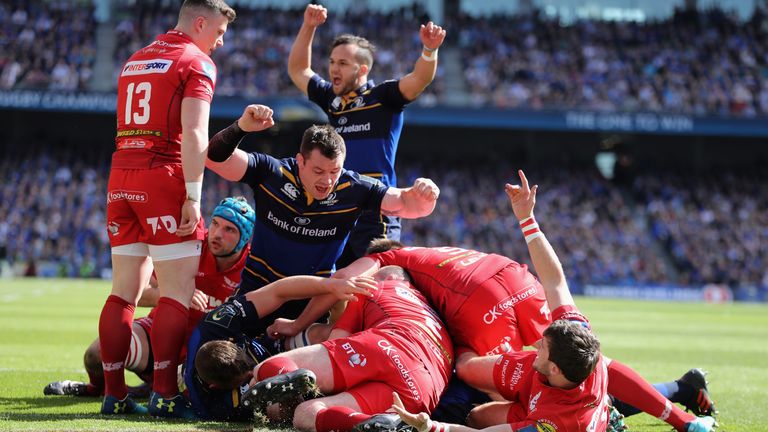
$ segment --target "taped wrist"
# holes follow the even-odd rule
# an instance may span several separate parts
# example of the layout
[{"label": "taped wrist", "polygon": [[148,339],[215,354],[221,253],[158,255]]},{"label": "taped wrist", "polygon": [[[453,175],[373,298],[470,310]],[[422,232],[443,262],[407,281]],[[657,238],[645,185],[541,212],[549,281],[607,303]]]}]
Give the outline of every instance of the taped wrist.
[{"label": "taped wrist", "polygon": [[233,124],[215,134],[209,142],[208,153],[208,159],[215,162],[225,162],[233,153],[247,133],[242,130],[235,121]]}]

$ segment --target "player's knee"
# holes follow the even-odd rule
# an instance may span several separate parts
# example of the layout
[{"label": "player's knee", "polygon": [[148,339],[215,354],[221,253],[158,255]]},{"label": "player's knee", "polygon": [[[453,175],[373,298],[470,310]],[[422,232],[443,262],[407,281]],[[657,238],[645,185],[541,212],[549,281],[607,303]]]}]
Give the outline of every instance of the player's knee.
[{"label": "player's knee", "polygon": [[468,426],[472,428],[479,429],[483,429],[488,426],[483,418],[484,412],[484,408],[482,405],[472,409],[468,415],[466,421]]},{"label": "player's knee", "polygon": [[99,341],[97,338],[86,350],[84,354],[83,360],[86,371],[93,373],[102,373],[102,361],[100,353],[100,348]]},{"label": "player's knee", "polygon": [[294,412],[293,423],[294,428],[303,431],[316,431],[315,422],[317,414],[320,410],[326,407],[324,403],[318,400],[308,400],[298,405]]}]

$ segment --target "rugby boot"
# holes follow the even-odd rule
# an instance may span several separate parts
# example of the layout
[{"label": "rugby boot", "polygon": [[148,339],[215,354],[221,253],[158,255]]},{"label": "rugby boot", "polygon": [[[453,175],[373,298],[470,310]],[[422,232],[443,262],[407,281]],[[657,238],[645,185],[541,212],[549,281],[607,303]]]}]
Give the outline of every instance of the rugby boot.
[{"label": "rugby boot", "polygon": [[68,380],[61,381],[52,382],[45,386],[43,391],[45,395],[61,395],[84,396],[89,396],[87,389],[87,383]]},{"label": "rugby boot", "polygon": [[294,406],[306,399],[310,399],[320,394],[316,384],[316,378],[315,373],[307,369],[298,369],[288,373],[273,376],[260,381],[249,388],[245,393],[241,402],[244,407],[249,407],[257,411],[264,413],[267,406],[277,403],[284,407],[290,406]]},{"label": "rugby boot", "polygon": [[359,423],[352,428],[352,432],[417,432],[416,428],[403,422],[397,414],[377,414],[369,419]]},{"label": "rugby boot", "polygon": [[104,399],[101,409],[101,414],[108,415],[133,414],[145,414],[149,411],[144,406],[140,405],[127,396],[124,399],[120,400],[113,396],[107,394]]},{"label": "rugby boot", "polygon": [[148,406],[149,414],[156,417],[187,419],[196,419],[197,417],[188,400],[183,395],[178,394],[172,398],[165,398],[156,392],[152,392]]},{"label": "rugby boot", "polygon": [[709,416],[699,417],[690,422],[685,424],[685,432],[713,432],[716,426],[718,426],[714,418]]},{"label": "rugby boot", "polygon": [[714,416],[716,413],[714,403],[708,393],[706,377],[706,372],[699,368],[694,368],[685,373],[681,378],[677,380],[678,385],[687,385],[693,389],[692,395],[689,400],[682,402],[683,405],[696,416]]}]

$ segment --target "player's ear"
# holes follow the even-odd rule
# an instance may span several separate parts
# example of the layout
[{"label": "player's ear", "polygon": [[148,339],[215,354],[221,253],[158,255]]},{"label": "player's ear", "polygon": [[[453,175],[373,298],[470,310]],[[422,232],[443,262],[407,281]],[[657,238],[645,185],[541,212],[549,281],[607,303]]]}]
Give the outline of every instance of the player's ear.
[{"label": "player's ear", "polygon": [[204,28],[207,23],[207,18],[204,16],[200,15],[196,17],[195,17],[193,21],[193,27],[198,33],[203,31]]},{"label": "player's ear", "polygon": [[362,77],[367,75],[369,72],[370,68],[365,64],[361,64],[358,73],[358,77]]},{"label": "player's ear", "polygon": [[299,151],[296,156],[297,163],[300,165],[305,165],[305,160],[302,154]]}]

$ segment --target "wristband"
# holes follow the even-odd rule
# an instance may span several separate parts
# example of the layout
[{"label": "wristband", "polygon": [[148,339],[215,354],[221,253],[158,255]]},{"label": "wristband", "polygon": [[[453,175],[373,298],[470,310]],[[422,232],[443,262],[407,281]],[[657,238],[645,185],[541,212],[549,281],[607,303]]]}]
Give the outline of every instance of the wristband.
[{"label": "wristband", "polygon": [[[437,60],[437,56],[438,48],[432,49],[425,46],[424,47],[423,45],[421,58],[426,61],[428,62],[432,62]],[[429,55],[425,54],[425,52],[429,53]]]},{"label": "wristband", "polygon": [[534,239],[544,235],[540,230],[539,226],[533,216],[529,217],[519,221],[521,229],[523,233],[525,240],[527,244],[534,240]]},{"label": "wristband", "polygon": [[185,183],[187,195],[186,199],[191,201],[200,202],[202,193],[202,182],[187,182]]},{"label": "wristband", "polygon": [[450,428],[449,424],[433,421],[429,418],[424,428],[419,430],[419,432],[449,432]]}]

